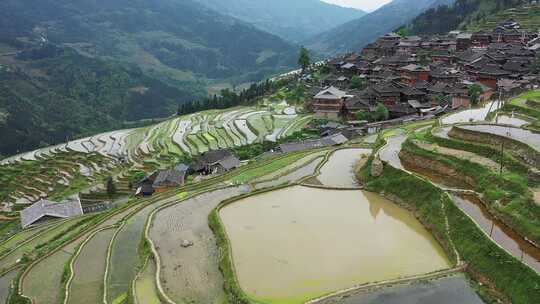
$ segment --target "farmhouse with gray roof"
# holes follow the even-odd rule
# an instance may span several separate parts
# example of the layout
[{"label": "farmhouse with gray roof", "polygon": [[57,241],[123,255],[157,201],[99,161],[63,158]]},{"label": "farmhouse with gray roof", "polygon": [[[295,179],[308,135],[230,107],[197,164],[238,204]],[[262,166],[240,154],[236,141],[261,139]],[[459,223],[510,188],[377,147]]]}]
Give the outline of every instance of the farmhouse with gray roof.
[{"label": "farmhouse with gray roof", "polygon": [[43,199],[35,203],[21,212],[21,226],[24,228],[53,219],[62,219],[82,215],[83,211],[79,197],[78,196],[62,202],[55,202]]}]

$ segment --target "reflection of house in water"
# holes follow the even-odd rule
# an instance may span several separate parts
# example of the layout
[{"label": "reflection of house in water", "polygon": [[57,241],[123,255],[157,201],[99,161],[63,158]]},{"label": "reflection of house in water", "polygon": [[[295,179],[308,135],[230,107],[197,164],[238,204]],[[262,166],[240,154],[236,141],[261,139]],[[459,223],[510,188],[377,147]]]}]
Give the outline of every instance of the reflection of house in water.
[{"label": "reflection of house in water", "polygon": [[381,204],[370,203],[369,206],[369,211],[371,215],[374,219],[376,219],[382,209],[382,208]]},{"label": "reflection of house in water", "polygon": [[24,228],[35,225],[54,219],[62,219],[82,215],[83,211],[79,197],[77,196],[62,202],[55,202],[43,199],[35,203],[29,207],[21,211],[21,226]]}]

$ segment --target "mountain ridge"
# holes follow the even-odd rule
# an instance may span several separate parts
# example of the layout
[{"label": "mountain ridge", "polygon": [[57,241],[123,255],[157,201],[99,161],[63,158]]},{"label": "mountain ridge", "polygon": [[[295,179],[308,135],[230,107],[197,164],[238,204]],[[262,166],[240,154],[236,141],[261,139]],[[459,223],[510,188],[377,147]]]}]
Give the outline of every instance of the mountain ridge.
[{"label": "mountain ridge", "polygon": [[334,55],[360,49],[380,36],[394,30],[399,27],[408,23],[415,17],[430,7],[435,7],[455,1],[453,0],[396,0],[383,6],[375,11],[355,20],[349,22],[321,34],[306,42],[307,47],[327,55]]},{"label": "mountain ridge", "polygon": [[317,0],[297,0],[293,1],[285,0],[275,0],[271,1],[257,0],[196,0],[212,9],[231,16],[249,23],[260,29],[276,35],[293,42],[300,42],[342,24],[360,17],[367,13],[357,9],[347,8]]}]

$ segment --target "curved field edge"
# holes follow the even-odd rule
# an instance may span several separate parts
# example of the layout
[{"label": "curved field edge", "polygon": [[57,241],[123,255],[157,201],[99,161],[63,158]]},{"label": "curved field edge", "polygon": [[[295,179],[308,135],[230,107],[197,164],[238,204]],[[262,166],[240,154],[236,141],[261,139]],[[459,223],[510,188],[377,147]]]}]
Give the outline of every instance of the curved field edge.
[{"label": "curved field edge", "polygon": [[[106,221],[109,216],[100,216],[90,217],[84,220],[85,222],[74,225],[80,227],[87,224],[87,227],[78,231],[73,235],[64,240],[63,240],[52,249],[46,253],[38,257],[25,267],[21,275],[18,279],[17,288],[17,293],[14,297],[13,303],[17,303],[22,300],[20,303],[26,303],[23,301],[32,302],[32,299],[25,295],[23,291],[24,281],[26,277],[34,267],[38,265],[46,259],[59,252],[65,247],[77,241],[97,225]],[[67,278],[67,270],[65,266],[62,276],[61,285],[65,287],[64,278]],[[58,234],[59,238],[69,232],[72,226],[71,226]],[[63,302],[65,293],[64,287],[60,291],[61,298],[59,302]]]},{"label": "curved field edge", "polygon": [[249,197],[285,188],[290,186],[290,184],[286,184],[278,186],[254,191],[250,193],[244,194],[222,201],[208,216],[208,223],[216,238],[216,242],[219,249],[222,254],[219,261],[219,267],[224,279],[224,289],[229,303],[240,304],[262,303],[248,296],[248,294],[243,291],[237,278],[232,255],[232,249],[231,244],[224,226],[219,215],[220,210],[228,205]]},{"label": "curved field edge", "polygon": [[[23,269],[17,278],[10,296],[9,304],[16,303],[31,303],[31,299],[24,295],[22,288],[25,277],[32,269],[35,266],[50,256],[61,250],[66,246],[76,241],[100,225],[105,223],[113,217],[122,213],[133,207],[138,206],[133,204],[128,203],[120,208],[107,213],[90,216],[87,220],[89,222],[86,227],[75,234],[55,245],[55,246],[45,253],[37,256],[34,260],[15,266]],[[71,260],[65,265],[63,276],[66,280],[72,274],[69,265]],[[66,285],[62,284],[61,296],[62,295],[61,303],[64,303],[66,291],[65,292]],[[79,226],[81,226],[86,223],[79,223]],[[58,234],[62,235],[63,233]]]},{"label": "curved field edge", "polygon": [[[146,260],[143,266],[140,271],[135,278],[132,283],[131,290],[131,296],[133,300],[129,303],[136,304],[154,304],[161,303],[161,300],[159,296],[155,280],[153,276],[155,272],[155,262],[150,255]],[[148,280],[147,284],[152,284],[150,294],[146,296],[141,295],[140,293],[145,291],[143,290],[145,280]],[[150,302],[142,302],[142,298],[146,299],[151,298]],[[151,277],[144,277],[148,275]]]},{"label": "curved field edge", "polygon": [[[153,210],[148,217],[144,234],[145,243],[149,248],[156,263],[156,270],[155,279],[158,291],[158,295],[163,302],[171,304],[175,303],[166,293],[161,283],[161,275],[160,271],[162,262],[154,243],[150,236],[150,229],[155,216],[158,212],[204,193],[210,191],[219,190],[231,187],[234,187],[234,184],[223,184],[219,187],[219,182],[228,181],[251,170],[258,170],[258,169],[269,165],[275,161],[300,154],[304,156],[315,152],[324,150],[325,149],[310,151],[310,153],[302,152],[298,152],[280,156],[257,163],[252,163],[210,180],[205,183],[199,184],[193,184],[183,188],[181,193],[187,194],[176,201],[173,201],[163,205]],[[133,292],[129,295],[133,297]],[[214,181],[211,183],[207,182],[209,181]]]},{"label": "curved field edge", "polygon": [[64,287],[64,298],[62,302],[64,304],[69,302],[70,291],[75,274],[74,264],[84,248],[97,234],[103,231],[111,229],[117,229],[117,225],[114,225],[101,228],[94,231],[80,244],[75,253],[70,259],[67,265],[66,273],[64,274],[67,278],[66,283]]},{"label": "curved field edge", "polygon": [[[527,177],[518,176],[511,178],[505,174],[501,176],[485,167],[467,160],[460,159],[456,157],[438,154],[421,148],[414,144],[411,140],[407,140],[403,145],[402,153],[409,154],[442,164],[459,172],[463,180],[472,179],[472,185],[470,181],[466,182],[476,191],[484,194],[483,197],[490,212],[521,235],[538,244],[540,237],[540,230],[535,223],[538,223],[538,216],[540,213],[540,207],[534,203],[531,193],[526,184]],[[497,207],[499,200],[506,200],[503,207]]]},{"label": "curved field edge", "polygon": [[[540,299],[540,275],[519,261],[493,242],[489,238],[476,224],[476,223],[459,209],[448,195],[432,184],[420,178],[385,164],[383,174],[379,177],[370,176],[368,164],[359,174],[365,182],[366,189],[383,194],[388,198],[414,211],[415,215],[424,223],[438,227],[443,227],[446,219],[440,216],[434,218],[432,214],[445,214],[448,221],[450,239],[466,264],[466,271],[476,280],[484,284],[496,292],[499,298],[502,294],[505,300],[520,304],[535,303]],[[440,229],[433,229],[435,235],[439,234]]]}]

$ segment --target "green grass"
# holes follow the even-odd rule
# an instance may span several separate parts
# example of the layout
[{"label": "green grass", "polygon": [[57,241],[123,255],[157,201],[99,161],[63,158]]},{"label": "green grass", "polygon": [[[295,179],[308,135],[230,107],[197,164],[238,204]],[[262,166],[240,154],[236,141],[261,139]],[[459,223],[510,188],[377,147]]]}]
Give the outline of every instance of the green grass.
[{"label": "green grass", "polygon": [[[540,244],[540,206],[536,205],[532,198],[532,193],[529,191],[527,178],[521,175],[510,172],[502,177],[481,165],[462,159],[450,156],[445,156],[419,148],[409,140],[403,144],[403,151],[428,159],[437,161],[459,172],[462,178],[468,177],[475,181],[470,186],[474,188],[477,192],[484,194],[484,198],[490,205],[492,209],[497,211],[499,217],[521,234]],[[470,183],[466,180],[462,180],[468,183]]]},{"label": "green grass", "polygon": [[[423,132],[425,136],[418,139],[426,140],[448,148],[461,150],[471,152],[493,160],[495,162],[500,163],[501,159],[501,151],[488,145],[463,141],[453,138],[445,138],[433,136],[430,129],[429,131]],[[510,171],[525,175],[528,173],[528,166],[523,163],[509,153],[504,153],[503,160],[504,168]]]},{"label": "green grass", "polygon": [[196,154],[204,153],[204,152],[208,151],[208,146],[201,141],[196,135],[188,135],[186,138],[187,143],[191,146],[195,148],[193,149],[198,152]]},{"label": "green grass", "polygon": [[[504,110],[510,112],[515,111],[530,117],[536,120],[536,123],[540,122],[540,107],[535,106],[540,99],[540,90],[533,90],[524,93],[514,98],[508,103],[505,105]],[[528,103],[527,100],[532,100],[532,103]]]},{"label": "green grass", "polygon": [[[371,177],[365,170],[362,175],[366,177],[368,182],[366,186],[368,190],[379,192],[383,191],[397,196],[410,208],[415,211],[416,215],[427,227],[431,228],[438,240],[452,241],[462,258],[468,263],[469,269],[486,277],[505,295],[514,303],[536,303],[540,296],[540,276],[532,270],[507,253],[491,241],[466,215],[462,213],[442,191],[431,184],[424,181],[419,178],[389,166],[385,166],[383,174],[380,178]],[[450,228],[449,236],[444,231],[445,215],[448,219]],[[443,241],[443,247],[448,248]]]},{"label": "green grass", "polygon": [[490,14],[484,19],[476,22],[472,22],[467,28],[468,31],[491,30],[497,26],[497,24],[508,19],[513,19],[520,23],[523,29],[531,30],[536,32],[540,27],[540,6],[534,5],[528,8],[520,7],[509,10],[505,10],[498,12],[494,14]]},{"label": "green grass", "polygon": [[250,127],[259,138],[263,138],[263,137],[271,132],[271,130],[267,129],[266,125],[263,119],[263,116],[270,116],[267,114],[256,114],[258,115],[253,115],[248,118],[247,122]]},{"label": "green grass", "polygon": [[233,183],[245,183],[257,178],[273,172],[282,168],[306,156],[312,152],[302,152],[298,153],[291,154],[286,157],[281,158],[271,162],[263,166],[248,170],[232,178]]},{"label": "green grass", "polygon": [[282,136],[286,137],[292,135],[296,132],[300,131],[305,128],[306,125],[310,123],[313,119],[313,116],[306,116],[297,119],[290,124],[286,129]]}]

